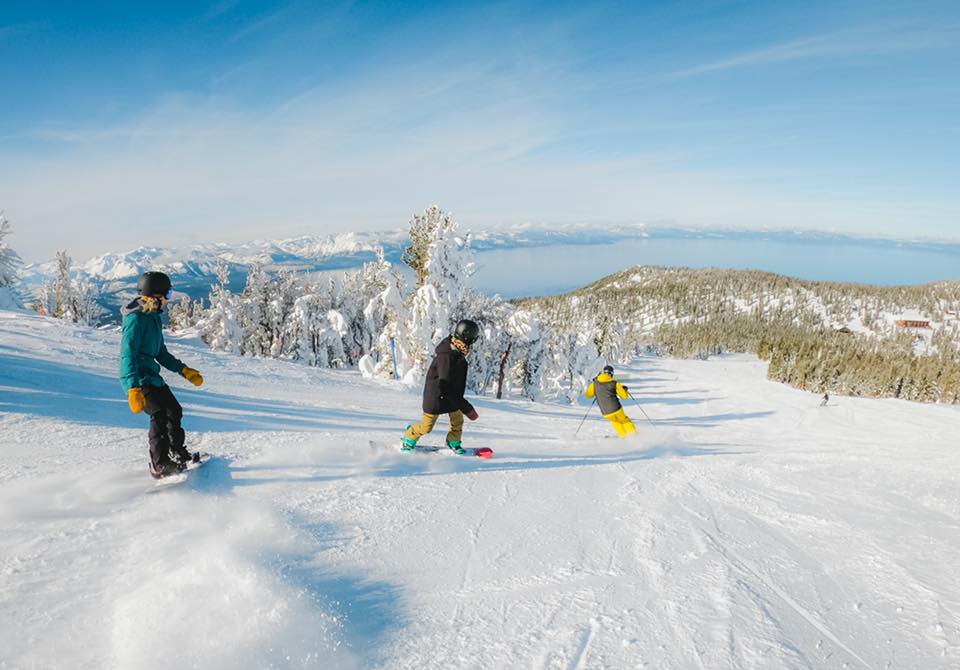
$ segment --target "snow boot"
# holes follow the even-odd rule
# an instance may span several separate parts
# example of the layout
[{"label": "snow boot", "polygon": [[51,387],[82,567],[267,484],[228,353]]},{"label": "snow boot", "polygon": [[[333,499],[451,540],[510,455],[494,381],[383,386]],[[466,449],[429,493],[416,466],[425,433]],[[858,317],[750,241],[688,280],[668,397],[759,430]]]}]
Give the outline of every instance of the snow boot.
[{"label": "snow boot", "polygon": [[461,445],[461,441],[457,440],[447,441],[447,445],[455,454],[461,455],[465,453],[465,451]]},{"label": "snow boot", "polygon": [[170,455],[171,460],[180,464],[197,463],[200,461],[200,452],[191,452],[182,447],[178,450],[171,450]]},{"label": "snow boot", "polygon": [[168,460],[155,465],[151,461],[149,469],[151,476],[156,479],[161,479],[165,477],[181,473],[186,469],[186,465]]},{"label": "snow boot", "polygon": [[[402,439],[401,451],[409,452],[410,451],[414,451],[417,443],[416,440],[411,439],[404,436]],[[406,430],[410,429],[412,425],[407,425]]]}]

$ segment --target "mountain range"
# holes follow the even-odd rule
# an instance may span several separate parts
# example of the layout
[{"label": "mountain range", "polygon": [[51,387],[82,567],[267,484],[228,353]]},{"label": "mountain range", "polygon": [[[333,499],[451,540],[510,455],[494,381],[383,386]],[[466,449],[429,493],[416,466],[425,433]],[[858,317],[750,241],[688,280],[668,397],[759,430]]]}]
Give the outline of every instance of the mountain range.
[{"label": "mountain range", "polygon": [[[304,236],[279,240],[257,240],[241,243],[216,242],[169,248],[143,246],[124,252],[106,253],[73,265],[74,276],[91,281],[99,290],[103,306],[112,311],[135,288],[137,277],[149,270],[160,270],[170,275],[177,289],[193,298],[206,297],[215,278],[214,272],[219,260],[228,264],[231,290],[240,290],[250,267],[259,263],[269,274],[282,269],[311,273],[354,269],[374,260],[378,248],[382,248],[388,261],[400,264],[404,248],[408,243],[408,230],[399,229],[387,231],[352,232],[321,236]],[[599,226],[592,224],[521,224],[474,231],[470,235],[472,249],[481,254],[487,251],[567,245],[601,245],[642,238],[659,239],[717,239],[801,241],[807,244],[860,244],[885,248],[906,246],[960,252],[960,242],[934,240],[910,241],[876,238],[863,238],[816,231],[778,231],[653,227],[643,224]],[[25,265],[22,278],[28,296],[43,282],[53,281],[56,271],[56,261]]]}]

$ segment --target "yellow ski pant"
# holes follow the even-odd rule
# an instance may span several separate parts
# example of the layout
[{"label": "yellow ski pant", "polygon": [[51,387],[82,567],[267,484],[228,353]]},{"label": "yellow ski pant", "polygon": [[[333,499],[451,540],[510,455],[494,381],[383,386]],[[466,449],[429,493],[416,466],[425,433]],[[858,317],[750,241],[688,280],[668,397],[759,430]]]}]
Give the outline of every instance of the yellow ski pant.
[{"label": "yellow ski pant", "polygon": [[609,420],[621,438],[636,433],[636,429],[631,419],[626,416],[625,412],[622,408],[614,413],[603,416]]},{"label": "yellow ski pant", "polygon": [[[424,413],[422,421],[418,424],[410,426],[405,433],[404,437],[417,441],[423,436],[431,432],[440,416],[431,414]],[[447,434],[446,440],[448,444],[452,442],[461,442],[464,420],[464,415],[462,411],[456,410],[449,413],[450,428]]]}]

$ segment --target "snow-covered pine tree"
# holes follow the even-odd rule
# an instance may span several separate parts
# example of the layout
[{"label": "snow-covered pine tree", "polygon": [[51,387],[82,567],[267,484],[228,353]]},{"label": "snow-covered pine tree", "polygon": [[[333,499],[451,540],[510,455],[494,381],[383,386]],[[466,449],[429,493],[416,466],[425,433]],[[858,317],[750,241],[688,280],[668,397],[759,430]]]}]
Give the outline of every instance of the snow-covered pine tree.
[{"label": "snow-covered pine tree", "polygon": [[459,225],[452,215],[432,205],[421,215],[416,215],[410,223],[411,237],[416,249],[415,260],[418,265],[411,265],[418,276],[418,288],[409,298],[408,320],[401,328],[408,358],[405,362],[406,372],[401,375],[409,383],[416,383],[425,372],[436,343],[451,332],[454,325],[459,319],[468,316],[464,313],[469,291],[469,281],[474,269],[469,237],[457,235]]},{"label": "snow-covered pine tree", "polygon": [[519,361],[520,385],[524,396],[532,401],[540,400],[542,396],[544,374],[546,373],[549,359],[548,352],[549,334],[545,327],[535,315],[528,311],[518,309],[512,316],[508,323],[508,327],[522,344],[523,354]]},{"label": "snow-covered pine tree", "polygon": [[416,282],[415,287],[418,289],[426,283],[428,272],[427,268],[429,248],[433,238],[433,232],[442,217],[442,213],[439,207],[435,205],[425,210],[424,214],[415,214],[409,223],[409,230],[410,244],[403,250],[402,261],[413,271]]},{"label": "snow-covered pine tree", "polygon": [[273,296],[267,307],[266,316],[266,321],[270,334],[271,346],[269,356],[274,357],[282,357],[286,352],[286,345],[283,335],[285,323],[292,312],[298,290],[298,284],[294,275],[286,270],[280,270],[273,281]]},{"label": "snow-covered pine tree", "polygon": [[56,277],[52,283],[41,285],[37,293],[37,300],[35,304],[37,311],[65,320],[87,326],[97,325],[104,311],[98,302],[100,295],[98,287],[92,282],[82,276],[72,278],[72,260],[65,250],[56,254]]},{"label": "snow-covered pine tree", "polygon": [[356,277],[358,283],[357,290],[360,301],[360,307],[352,327],[354,339],[360,349],[361,357],[370,356],[370,364],[375,366],[373,356],[376,352],[376,341],[380,331],[385,323],[385,315],[382,309],[378,309],[378,297],[382,295],[391,279],[390,274],[392,267],[386,260],[382,247],[378,247],[376,251],[377,258],[375,262],[366,263]]},{"label": "snow-covered pine tree", "polygon": [[405,299],[406,282],[402,273],[393,270],[383,258],[381,249],[376,269],[372,271],[368,278],[368,287],[372,290],[379,286],[383,287],[367,304],[364,310],[367,326],[374,335],[373,349],[376,359],[373,369],[376,375],[391,378],[398,378],[406,373],[406,365],[409,358],[405,346],[405,339],[402,335],[402,329],[407,320],[407,307]]},{"label": "snow-covered pine tree", "polygon": [[12,231],[10,223],[0,211],[0,309],[8,309],[20,307],[19,291],[20,273],[22,262],[19,256],[9,245],[6,238]]},{"label": "snow-covered pine tree", "polygon": [[53,316],[55,309],[55,300],[53,284],[50,282],[44,282],[39,285],[35,291],[33,305],[33,309],[42,315],[47,316]]},{"label": "snow-covered pine tree", "polygon": [[170,303],[167,309],[171,329],[175,332],[184,330],[194,325],[196,316],[202,311],[199,300],[195,302],[188,296],[184,296],[180,300]]},{"label": "snow-covered pine tree", "polygon": [[293,309],[285,329],[285,339],[293,345],[290,355],[293,360],[303,361],[308,365],[320,367],[341,367],[345,365],[347,357],[343,347],[343,337],[347,331],[345,318],[337,311],[322,309],[327,300],[322,294],[315,293],[302,296],[295,301]]},{"label": "snow-covered pine tree", "polygon": [[239,311],[242,339],[240,350],[244,355],[259,357],[268,356],[272,348],[273,332],[271,328],[268,315],[272,298],[272,283],[259,264],[254,264],[248,271],[246,285],[238,300],[241,307]]},{"label": "snow-covered pine tree", "polygon": [[450,317],[449,306],[442,302],[437,288],[431,283],[426,283],[415,291],[410,300],[408,320],[403,331],[407,357],[402,366],[406,370],[400,374],[405,383],[413,384],[418,382],[426,371],[435,346],[450,331]]},{"label": "snow-covered pine tree", "polygon": [[554,347],[551,368],[548,374],[548,384],[555,387],[563,387],[569,402],[574,403],[604,363],[597,350],[593,331],[585,332],[569,332],[554,340]]},{"label": "snow-covered pine tree", "polygon": [[212,286],[209,298],[210,307],[205,313],[201,328],[201,336],[212,348],[235,353],[240,353],[243,336],[236,298],[231,292],[228,286],[229,280],[229,268],[221,259],[214,270],[218,282]]},{"label": "snow-covered pine tree", "polygon": [[350,365],[357,364],[361,357],[369,353],[372,346],[372,335],[367,329],[367,321],[364,313],[367,302],[373,295],[365,295],[363,271],[346,273],[340,282],[333,306],[344,317],[346,330],[343,339],[343,345]]},{"label": "snow-covered pine tree", "polygon": [[73,321],[74,317],[72,312],[73,302],[73,287],[70,275],[72,260],[64,249],[56,253],[56,277],[52,285],[53,299],[53,305],[52,314],[55,318]]},{"label": "snow-covered pine tree", "polygon": [[451,316],[455,321],[470,316],[462,313],[466,295],[470,289],[471,279],[475,271],[470,235],[458,235],[459,225],[450,212],[444,212],[434,205],[426,211],[428,218],[436,222],[431,228],[427,251],[426,272],[426,281],[435,286],[442,301],[450,307]]},{"label": "snow-covered pine tree", "polygon": [[515,308],[501,299],[499,295],[489,297],[471,290],[466,293],[466,297],[462,305],[462,315],[475,321],[480,325],[482,337],[472,345],[469,358],[467,389],[482,395],[495,387],[499,391],[498,377],[505,353],[509,354],[509,336],[503,326]]},{"label": "snow-covered pine tree", "polygon": [[96,326],[105,312],[98,302],[100,295],[99,288],[92,282],[79,276],[72,284],[70,312],[73,322],[87,326]]}]

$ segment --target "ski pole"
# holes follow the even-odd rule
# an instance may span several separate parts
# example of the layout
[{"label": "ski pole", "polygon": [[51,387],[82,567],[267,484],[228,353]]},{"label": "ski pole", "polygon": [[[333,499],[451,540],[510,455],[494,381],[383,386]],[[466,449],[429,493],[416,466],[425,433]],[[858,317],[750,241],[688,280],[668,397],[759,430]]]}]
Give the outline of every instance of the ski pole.
[{"label": "ski pole", "polygon": [[582,426],[590,412],[593,406],[596,402],[596,396],[584,416],[576,432],[575,431],[575,436],[578,435],[579,431],[582,427]]},{"label": "ski pole", "polygon": [[633,400],[638,408],[652,427],[656,428],[656,426],[647,414],[635,397],[628,391],[627,393],[629,397]]}]

